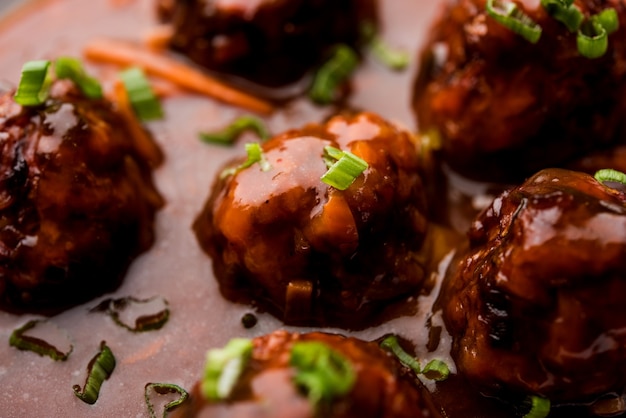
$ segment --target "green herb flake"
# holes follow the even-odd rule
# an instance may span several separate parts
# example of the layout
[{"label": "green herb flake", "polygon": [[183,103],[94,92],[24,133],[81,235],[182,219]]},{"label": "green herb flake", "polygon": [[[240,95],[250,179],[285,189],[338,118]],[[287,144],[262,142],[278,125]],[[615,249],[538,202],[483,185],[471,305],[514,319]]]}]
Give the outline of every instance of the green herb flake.
[{"label": "green herb flake", "polygon": [[147,383],[145,386],[144,395],[150,418],[157,418],[157,414],[152,400],[152,391],[158,395],[168,395],[177,394],[178,398],[169,402],[164,405],[162,418],[166,418],[169,412],[175,409],[187,400],[189,396],[187,391],[177,385],[168,383]]},{"label": "green herb flake", "polygon": [[73,349],[73,345],[70,344],[67,352],[63,352],[45,340],[25,334],[29,331],[48,322],[41,320],[31,320],[21,327],[13,331],[10,337],[9,342],[10,346],[15,347],[20,350],[31,351],[43,356],[47,356],[56,361],[65,361],[71,353]]},{"label": "green herb flake", "polygon": [[209,400],[222,400],[227,399],[230,395],[249,360],[252,353],[253,347],[252,341],[248,339],[236,338],[229,341],[225,347],[221,349],[213,349],[208,351],[205,365],[204,376],[201,383],[201,391],[205,398]]},{"label": "green herb flake", "polygon": [[90,404],[95,404],[99,396],[100,390],[103,382],[109,378],[114,370],[116,365],[116,361],[112,352],[103,340],[100,347],[100,352],[94,356],[88,365],[86,382],[82,391],[79,385],[74,385],[73,390],[76,396],[84,402]]},{"label": "green herb flake", "polygon": [[295,384],[304,390],[312,404],[316,406],[322,402],[326,402],[346,394],[351,390],[356,380],[356,374],[351,363],[340,353],[332,349],[326,344],[315,341],[295,342],[291,351],[290,364],[296,371],[294,378]]}]

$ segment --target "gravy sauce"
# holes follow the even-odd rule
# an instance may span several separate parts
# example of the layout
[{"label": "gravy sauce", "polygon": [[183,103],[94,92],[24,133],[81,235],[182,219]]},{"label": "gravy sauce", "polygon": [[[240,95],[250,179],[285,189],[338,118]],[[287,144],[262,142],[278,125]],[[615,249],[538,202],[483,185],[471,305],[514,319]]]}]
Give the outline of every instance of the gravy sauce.
[{"label": "gravy sauce", "polygon": [[[190,226],[201,209],[216,175],[226,162],[245,154],[244,144],[257,138],[245,135],[231,148],[203,144],[197,139],[198,132],[219,129],[246,111],[192,94],[182,92],[162,100],[166,118],[146,125],[165,154],[165,161],[155,172],[156,185],[167,202],[156,218],[156,241],[153,247],[133,263],[123,283],[117,291],[48,319],[69,335],[75,349],[66,362],[58,362],[10,347],[8,341],[12,331],[38,316],[0,313],[0,386],[3,390],[0,407],[3,416],[143,417],[148,415],[144,399],[144,385],[149,382],[173,383],[190,390],[201,375],[207,349],[222,346],[233,337],[255,337],[283,328],[293,331],[311,331],[319,329],[285,326],[271,315],[254,311],[252,307],[227,301],[220,293],[211,268],[211,261],[201,250]],[[106,37],[140,42],[144,34],[158,23],[153,0],[32,0],[0,19],[0,81],[17,84],[23,62],[35,59],[53,59],[62,55],[80,56],[84,44],[93,38]],[[353,108],[371,111],[410,130],[417,130],[410,106],[411,89],[417,66],[417,52],[439,7],[439,1],[380,0],[381,35],[390,44],[408,50],[414,58],[409,68],[401,72],[388,70],[367,55],[353,80],[353,92],[348,101]],[[436,357],[449,360],[449,337],[443,329],[437,344],[428,345],[430,330],[442,326],[440,314],[430,315],[434,294],[408,299],[412,316],[396,316],[377,326],[356,332],[340,329],[322,329],[372,340],[393,332],[414,343],[419,357],[425,360]],[[169,321],[161,330],[135,334],[118,326],[107,315],[89,311],[104,299],[126,297],[145,299],[157,296],[167,299],[171,313]],[[480,417],[504,416],[497,406],[473,392],[460,378],[453,378],[443,384],[431,385],[432,395],[426,396],[446,418],[465,417],[468,410],[480,411]],[[72,385],[84,383],[88,363],[104,339],[117,359],[117,366],[109,380],[104,382],[97,403],[91,407],[72,394]],[[290,101],[266,120],[273,135],[312,122],[320,122],[334,113],[333,107],[317,107],[305,98]],[[457,205],[444,218],[461,236],[475,212],[465,184],[449,196]],[[86,62],[88,72],[101,80],[106,91],[111,85],[118,68]],[[245,329],[240,320],[251,311],[258,317],[258,325]],[[453,254],[448,252],[438,270],[442,273]],[[440,272],[432,277],[437,283],[442,279]],[[472,193],[481,192],[470,186]]]}]

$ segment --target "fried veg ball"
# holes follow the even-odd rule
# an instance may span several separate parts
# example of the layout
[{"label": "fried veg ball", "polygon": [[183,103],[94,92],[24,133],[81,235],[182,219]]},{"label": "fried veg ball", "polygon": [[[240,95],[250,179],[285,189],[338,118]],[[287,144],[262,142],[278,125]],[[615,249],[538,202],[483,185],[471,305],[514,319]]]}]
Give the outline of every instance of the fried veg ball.
[{"label": "fried veg ball", "polygon": [[[243,372],[238,379],[230,395],[224,400],[208,401],[203,394],[201,383],[194,385],[189,402],[174,411],[171,415],[176,418],[187,418],[204,416],[217,417],[268,417],[311,418],[316,417],[409,418],[430,416],[426,410],[414,377],[392,356],[379,348],[377,344],[326,333],[291,334],[285,331],[276,331],[272,334],[252,339],[252,353]],[[347,393],[313,406],[304,389],[298,385],[294,377],[297,368],[292,361],[292,353],[295,346],[302,343],[317,343],[332,350],[344,358],[355,373],[354,383]]]},{"label": "fried veg ball", "polygon": [[[231,176],[217,179],[210,197],[194,223],[196,235],[202,247],[212,257],[214,270],[224,296],[235,301],[244,293],[288,323],[341,323],[355,326],[385,305],[419,291],[425,282],[430,248],[424,244],[428,228],[424,190],[419,172],[420,164],[413,137],[370,112],[351,116],[336,116],[324,125],[313,124],[281,134],[263,144],[264,156],[270,167],[266,172],[257,163]],[[323,182],[321,178],[328,169],[324,157],[327,145],[350,152],[366,161],[369,166],[344,192]]]},{"label": "fried veg ball", "polygon": [[626,36],[626,3],[622,0],[577,0],[573,3],[581,10],[586,19],[611,7],[617,11],[620,29],[608,36],[608,50],[601,58],[591,59],[581,56],[577,48],[577,34],[548,14],[539,1],[521,0],[513,2],[542,28],[541,39],[534,45],[488,16],[484,0],[460,0],[448,2],[432,29],[421,55],[421,65],[414,89],[413,106],[421,131],[437,131],[442,135],[444,159],[456,170],[470,177],[493,180],[519,181],[541,169],[555,166],[564,167],[566,163],[591,151],[610,146],[626,138]]},{"label": "fried veg ball", "polygon": [[506,398],[507,394],[536,395],[549,398],[553,403],[585,403],[613,393],[621,394],[626,386],[626,279],[626,194],[603,185],[587,174],[557,169],[547,169],[536,174],[523,184],[496,198],[490,207],[477,218],[469,232],[470,248],[444,288],[444,318],[454,340],[453,354],[459,370],[484,393]]},{"label": "fried veg ball", "polygon": [[330,47],[342,43],[354,47],[359,44],[361,36],[361,25],[366,22],[374,23],[376,19],[375,0],[218,0],[168,1],[160,0],[156,6],[161,17],[172,22],[175,33],[170,45],[173,49],[182,52],[192,60],[212,70],[241,77],[266,86],[281,86],[297,81],[308,71],[325,59]]},{"label": "fried veg ball", "polygon": [[109,101],[86,98],[68,83],[58,81],[53,87],[51,97],[41,106],[23,107],[15,103],[10,92],[0,96],[0,309],[54,313],[64,308],[83,302],[117,287],[133,259],[150,247],[154,239],[153,224],[155,212],[164,203],[152,183],[150,164],[139,151],[132,131],[123,116],[117,113]]}]

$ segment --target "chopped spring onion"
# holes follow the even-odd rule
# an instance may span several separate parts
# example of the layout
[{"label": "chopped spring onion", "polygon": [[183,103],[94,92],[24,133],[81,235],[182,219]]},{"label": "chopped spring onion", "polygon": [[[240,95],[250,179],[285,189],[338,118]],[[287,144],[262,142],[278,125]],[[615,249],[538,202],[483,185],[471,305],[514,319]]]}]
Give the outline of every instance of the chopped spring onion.
[{"label": "chopped spring onion", "polygon": [[366,40],[373,55],[377,60],[388,67],[393,70],[402,70],[406,68],[410,61],[410,56],[407,51],[395,49],[385,43],[381,36],[377,33],[375,25],[370,21],[362,23],[361,30],[363,37]]},{"label": "chopped spring onion", "polygon": [[137,67],[133,67],[119,73],[119,76],[123,83],[132,107],[139,118],[144,121],[163,118],[163,112],[160,103],[155,95],[143,70]]},{"label": "chopped spring onion", "polygon": [[267,160],[266,160],[262,150],[258,143],[246,143],[245,146],[248,158],[243,163],[236,167],[227,168],[220,174],[220,178],[223,179],[229,176],[236,174],[242,170],[249,167],[258,162],[261,168],[261,170],[265,172],[270,170],[271,166]]},{"label": "chopped spring onion", "polygon": [[626,185],[626,174],[616,170],[610,169],[601,169],[595,173],[594,177],[597,181],[602,183],[607,182],[611,182],[620,183]]},{"label": "chopped spring onion", "polygon": [[148,299],[139,299],[132,297],[127,297],[116,299],[106,299],[90,311],[93,312],[103,312],[109,315],[117,325],[133,332],[142,332],[160,329],[168,322],[170,313],[167,300],[159,297],[155,297]]},{"label": "chopped spring onion", "polygon": [[323,159],[327,167],[331,168],[336,162],[338,160],[346,154],[339,149],[331,146],[324,147]]},{"label": "chopped spring onion", "polygon": [[69,79],[76,84],[86,97],[94,99],[98,99],[103,97],[101,85],[96,79],[87,75],[81,62],[79,59],[71,57],[59,57],[55,62],[55,68],[57,79]]},{"label": "chopped spring onion", "polygon": [[336,47],[333,54],[330,59],[321,66],[316,73],[308,96],[315,102],[319,104],[326,104],[330,103],[335,99],[336,91],[350,76],[357,66],[358,62],[358,56],[351,48],[342,44]]},{"label": "chopped spring onion", "polygon": [[487,0],[486,7],[487,14],[496,21],[527,40],[533,44],[538,42],[541,36],[542,31],[541,27],[522,11],[518,8],[516,4],[507,0]]},{"label": "chopped spring onion", "polygon": [[390,335],[384,339],[380,344],[381,347],[390,351],[395,355],[402,364],[411,369],[417,374],[421,374],[428,379],[436,381],[442,381],[447,379],[450,373],[448,364],[438,359],[432,360],[422,369],[419,361],[405,351],[399,343],[398,338],[394,335]]},{"label": "chopped spring onion", "polygon": [[248,339],[236,338],[229,341],[224,348],[209,350],[207,354],[204,375],[201,384],[201,391],[205,398],[209,400],[223,400],[229,397],[231,393],[248,362],[253,350],[253,342]]},{"label": "chopped spring onion", "polygon": [[368,163],[350,152],[340,150],[326,145],[325,150],[324,160],[329,167],[328,171],[320,178],[323,182],[340,190],[345,190],[354,182],[356,178],[364,172],[368,167]]},{"label": "chopped spring onion", "polygon": [[573,4],[573,0],[541,0],[541,4],[551,16],[565,25],[571,33],[578,30],[584,19],[584,16],[577,6]]},{"label": "chopped spring onion", "polygon": [[408,52],[404,50],[393,49],[383,41],[380,36],[375,36],[372,40],[370,45],[372,53],[381,62],[393,70],[402,70],[406,68],[410,61],[410,56]]},{"label": "chopped spring onion", "polygon": [[322,401],[329,401],[336,397],[347,394],[352,388],[356,379],[356,374],[350,362],[341,354],[323,343],[315,341],[298,342],[293,345],[291,352],[290,363],[296,370],[294,382],[307,393],[308,397],[312,404],[317,406]]},{"label": "chopped spring onion", "polygon": [[614,8],[608,8],[597,14],[591,17],[599,22],[609,35],[618,30],[619,28],[619,21],[618,17],[617,12]]},{"label": "chopped spring onion", "polygon": [[254,116],[249,115],[245,115],[238,118],[227,127],[220,131],[209,133],[200,133],[200,139],[204,142],[230,145],[244,132],[250,130],[257,134],[261,140],[265,140],[269,138],[270,134],[262,120]]},{"label": "chopped spring onion", "polygon": [[[48,89],[51,79],[49,72],[50,61],[46,60],[31,61],[24,64],[20,81],[16,94],[14,98],[17,103],[26,106],[33,106],[42,104],[46,100],[48,93]],[[102,97],[102,89],[99,82],[94,78],[87,75],[79,59],[69,57],[59,57],[54,64],[57,79],[69,79],[73,81],[87,98],[97,99]]]},{"label": "chopped spring onion", "polygon": [[178,398],[166,404],[164,407],[162,418],[166,418],[169,412],[180,405],[188,399],[188,392],[179,386],[174,384],[164,383],[147,383],[145,387],[144,395],[150,418],[156,418],[157,416],[153,403],[151,401],[151,390],[160,395],[179,394]]},{"label": "chopped spring onion", "polygon": [[390,350],[398,359],[400,362],[411,369],[417,374],[421,373],[421,365],[414,357],[410,355],[401,347],[397,338],[394,334],[385,338],[380,344],[382,348]]},{"label": "chopped spring onion", "polygon": [[434,359],[427,363],[425,367],[423,368],[422,373],[425,377],[431,380],[438,381],[442,381],[447,379],[450,373],[449,366],[444,362],[438,359]]},{"label": "chopped spring onion", "polygon": [[37,320],[31,320],[21,327],[13,331],[10,337],[9,342],[10,346],[16,347],[20,350],[32,351],[42,356],[47,356],[56,361],[65,361],[71,353],[73,349],[72,345],[69,346],[69,350],[65,353],[61,351],[54,346],[42,339],[31,336],[25,335],[25,333],[45,321]]},{"label": "chopped spring onion", "polygon": [[608,48],[608,33],[598,19],[592,18],[583,23],[581,27],[578,31],[577,40],[577,47],[580,54],[587,58],[593,59],[598,58],[604,55]]},{"label": "chopped spring onion", "polygon": [[35,106],[44,103],[47,98],[48,92],[47,86],[48,82],[48,69],[50,65],[50,61],[46,60],[27,61],[22,67],[21,76],[17,91],[14,97],[15,102],[24,106]]},{"label": "chopped spring onion", "polygon": [[97,401],[102,383],[110,377],[116,366],[116,361],[114,355],[104,341],[101,344],[100,352],[94,356],[87,366],[88,374],[82,393],[79,385],[74,385],[73,388],[75,395],[84,402],[89,404],[93,404]]},{"label": "chopped spring onion", "polygon": [[551,407],[551,403],[549,399],[544,398],[537,396],[530,396],[526,402],[528,402],[530,407],[530,411],[522,418],[543,418],[547,417],[550,412]]},{"label": "chopped spring onion", "polygon": [[578,31],[577,42],[578,51],[583,56],[591,59],[598,58],[604,55],[608,49],[608,35],[618,30],[619,26],[619,20],[615,8],[607,8],[601,12],[584,22]]}]

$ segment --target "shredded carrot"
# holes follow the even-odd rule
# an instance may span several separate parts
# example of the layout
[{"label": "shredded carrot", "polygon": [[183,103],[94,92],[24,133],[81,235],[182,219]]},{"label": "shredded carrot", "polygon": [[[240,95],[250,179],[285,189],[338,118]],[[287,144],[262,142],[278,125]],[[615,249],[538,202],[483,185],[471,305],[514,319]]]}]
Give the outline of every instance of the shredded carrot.
[{"label": "shredded carrot", "polygon": [[160,150],[146,131],[134,113],[122,82],[118,80],[114,85],[114,102],[117,104],[119,112],[126,122],[131,132],[131,136],[137,151],[150,165],[154,167],[159,165],[163,161],[163,156]]},{"label": "shredded carrot", "polygon": [[92,60],[111,63],[123,66],[137,66],[143,68],[148,73],[165,78],[189,90],[206,95],[229,104],[237,106],[262,114],[268,114],[273,111],[273,107],[270,103],[231,87],[203,73],[166,56],[152,52],[142,47],[121,41],[101,39],[88,43],[84,50],[85,57]]},{"label": "shredded carrot", "polygon": [[172,25],[166,24],[162,24],[154,27],[144,35],[144,42],[147,47],[152,50],[157,52],[166,49],[169,43],[173,36],[174,30]]}]

